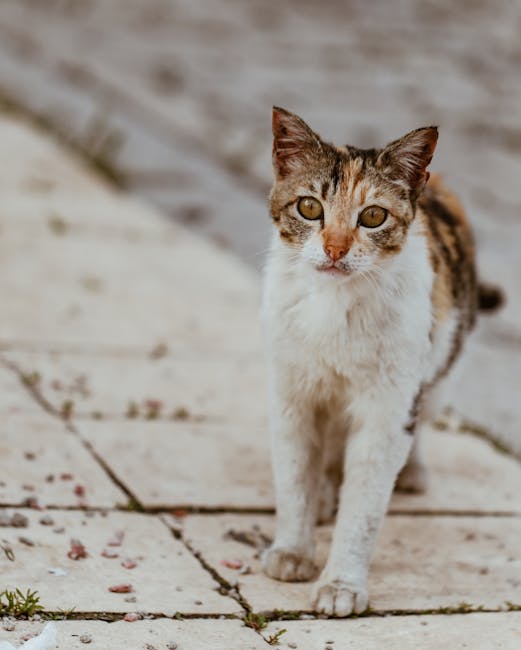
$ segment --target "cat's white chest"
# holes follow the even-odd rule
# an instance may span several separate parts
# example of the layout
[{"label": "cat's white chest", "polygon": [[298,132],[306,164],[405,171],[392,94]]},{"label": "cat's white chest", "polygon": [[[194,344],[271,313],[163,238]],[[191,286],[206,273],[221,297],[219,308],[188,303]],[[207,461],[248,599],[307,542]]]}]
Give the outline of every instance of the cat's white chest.
[{"label": "cat's white chest", "polygon": [[432,322],[430,295],[432,276],[426,255],[415,255],[410,265],[414,272],[396,273],[390,271],[381,277],[377,285],[363,278],[352,281],[317,275],[317,270],[309,270],[304,264],[298,268],[288,263],[283,255],[274,255],[266,269],[264,301],[265,330],[268,336],[268,353],[274,364],[287,372],[286,380],[300,386],[331,388],[348,385],[361,392],[369,387],[394,381],[421,382],[428,372],[431,343],[429,338]]},{"label": "cat's white chest", "polygon": [[390,343],[393,336],[392,331],[394,327],[391,316],[386,320],[379,310],[375,310],[368,300],[363,301],[348,291],[330,287],[330,291],[312,292],[297,303],[287,323],[287,331],[291,332],[300,345],[300,353],[308,358],[308,362],[311,366],[329,368],[339,375],[350,377],[377,370],[386,340]]}]

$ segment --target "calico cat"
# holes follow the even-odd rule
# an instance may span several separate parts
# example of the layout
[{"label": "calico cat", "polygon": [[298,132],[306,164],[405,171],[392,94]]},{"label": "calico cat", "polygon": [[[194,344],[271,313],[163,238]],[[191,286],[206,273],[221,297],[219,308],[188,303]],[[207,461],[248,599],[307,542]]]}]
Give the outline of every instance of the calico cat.
[{"label": "calico cat", "polygon": [[264,571],[273,578],[288,581],[310,580],[315,574],[313,533],[316,522],[330,520],[339,504],[329,558],[314,587],[313,606],[317,612],[342,617],[367,609],[367,573],[373,549],[394,485],[419,492],[425,488],[425,470],[416,450],[418,424],[435,413],[440,384],[460,353],[464,339],[474,325],[480,301],[487,309],[497,306],[500,294],[495,289],[480,290],[476,277],[472,232],[457,198],[427,172],[439,135],[436,127],[419,128],[381,149],[362,149],[325,143],[301,118],[281,108],[273,108],[273,159],[275,180],[270,199],[270,210],[275,229],[265,274],[263,314],[267,343],[272,454],[277,510],[276,540],[263,556]]}]

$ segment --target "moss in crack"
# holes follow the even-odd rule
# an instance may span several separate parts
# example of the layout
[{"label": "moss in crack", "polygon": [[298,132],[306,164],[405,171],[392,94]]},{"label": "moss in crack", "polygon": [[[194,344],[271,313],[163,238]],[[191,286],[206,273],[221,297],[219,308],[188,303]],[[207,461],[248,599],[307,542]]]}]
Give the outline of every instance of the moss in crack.
[{"label": "moss in crack", "polygon": [[509,611],[521,611],[521,604],[516,604],[510,601],[506,601],[505,604],[508,612]]},{"label": "moss in crack", "polygon": [[130,497],[124,509],[127,511],[132,512],[145,512],[145,508],[135,499]]},{"label": "moss in crack", "polygon": [[47,620],[53,620],[53,621],[73,619],[76,611],[76,607],[74,607],[65,610],[60,608],[58,610],[50,612],[46,612],[42,614],[42,617]]},{"label": "moss in crack", "polygon": [[63,418],[67,421],[68,421],[72,418],[74,409],[74,404],[73,400],[65,400],[61,406],[60,413]]},{"label": "moss in crack", "polygon": [[268,626],[268,621],[264,615],[250,611],[246,613],[243,619],[245,626],[249,627],[258,632],[259,632]]},{"label": "moss in crack", "polygon": [[29,388],[33,388],[39,385],[41,381],[41,377],[40,373],[36,371],[33,371],[28,373],[21,373],[21,379],[23,384]]}]

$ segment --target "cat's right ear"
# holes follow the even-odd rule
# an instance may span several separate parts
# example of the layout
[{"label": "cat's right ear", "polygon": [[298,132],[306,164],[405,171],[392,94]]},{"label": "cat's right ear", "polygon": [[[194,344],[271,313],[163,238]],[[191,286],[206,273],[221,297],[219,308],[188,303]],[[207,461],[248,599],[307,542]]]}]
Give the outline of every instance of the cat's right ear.
[{"label": "cat's right ear", "polygon": [[275,173],[278,178],[284,178],[294,171],[305,168],[306,164],[322,149],[322,144],[318,135],[314,133],[300,117],[282,108],[273,107],[272,120],[272,127],[274,139],[272,156]]}]

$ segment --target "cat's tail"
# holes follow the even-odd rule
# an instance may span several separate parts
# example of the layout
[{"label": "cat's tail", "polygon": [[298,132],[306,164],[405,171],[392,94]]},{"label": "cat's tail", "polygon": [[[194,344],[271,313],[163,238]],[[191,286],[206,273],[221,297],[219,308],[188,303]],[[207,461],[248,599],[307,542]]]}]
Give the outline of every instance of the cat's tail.
[{"label": "cat's tail", "polygon": [[478,303],[479,311],[489,313],[498,310],[505,302],[505,295],[501,288],[485,283],[480,282],[478,286]]}]

